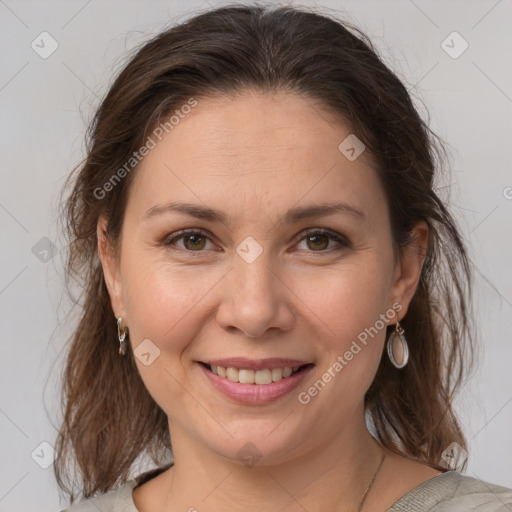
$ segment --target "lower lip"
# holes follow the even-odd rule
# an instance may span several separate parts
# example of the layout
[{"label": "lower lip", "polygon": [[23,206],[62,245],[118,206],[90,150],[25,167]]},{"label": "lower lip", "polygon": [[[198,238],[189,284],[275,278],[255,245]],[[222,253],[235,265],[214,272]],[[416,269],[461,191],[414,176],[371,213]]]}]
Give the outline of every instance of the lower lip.
[{"label": "lower lip", "polygon": [[263,385],[235,383],[226,378],[220,377],[212,372],[202,364],[198,363],[202,371],[214,386],[225,395],[239,403],[257,405],[270,403],[286,395],[296,388],[314,366],[312,365],[306,367],[300,371],[288,377],[272,383]]}]

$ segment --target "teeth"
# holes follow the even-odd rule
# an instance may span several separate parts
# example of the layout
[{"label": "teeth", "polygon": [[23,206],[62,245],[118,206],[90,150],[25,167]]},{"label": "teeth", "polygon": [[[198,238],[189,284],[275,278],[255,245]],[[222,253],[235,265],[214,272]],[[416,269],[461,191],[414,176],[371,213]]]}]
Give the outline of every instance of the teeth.
[{"label": "teeth", "polygon": [[210,365],[211,371],[221,377],[226,378],[233,382],[262,385],[267,384],[281,380],[290,376],[299,370],[300,366],[292,367],[279,368],[256,370],[240,369],[229,367],[216,366]]},{"label": "teeth", "polygon": [[238,369],[232,368],[227,368],[226,370],[227,378],[233,382],[239,382],[239,373]]},{"label": "teeth", "polygon": [[264,370],[259,370],[255,372],[254,383],[258,385],[268,384],[273,382],[272,375],[272,371],[269,369],[262,369]]},{"label": "teeth", "polygon": [[[247,384],[251,384],[255,382],[255,371],[251,370],[239,369],[241,370],[233,370],[238,372],[238,381],[241,383]],[[230,370],[232,370],[231,367]]]},{"label": "teeth", "polygon": [[275,381],[281,380],[283,377],[283,369],[279,368],[275,368],[271,370],[272,380]]}]

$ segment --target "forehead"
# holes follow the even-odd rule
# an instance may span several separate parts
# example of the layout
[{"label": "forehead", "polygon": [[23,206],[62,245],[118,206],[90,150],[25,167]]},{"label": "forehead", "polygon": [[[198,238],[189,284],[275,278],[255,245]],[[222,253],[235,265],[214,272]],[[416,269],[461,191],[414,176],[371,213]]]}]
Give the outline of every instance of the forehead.
[{"label": "forehead", "polygon": [[238,206],[248,212],[280,206],[289,208],[304,200],[308,202],[335,201],[341,195],[358,199],[362,208],[365,202],[377,200],[371,195],[379,192],[376,177],[371,165],[370,155],[363,153],[354,160],[349,160],[338,146],[351,134],[350,129],[331,115],[314,100],[293,94],[284,93],[272,94],[248,93],[234,97],[221,96],[197,99],[197,105],[168,131],[143,160],[136,172],[130,193],[138,204],[148,208],[158,203],[178,198],[194,202],[207,202],[213,207],[220,209]]},{"label": "forehead", "polygon": [[180,119],[168,134],[164,136],[165,142],[160,146],[167,146],[167,150],[171,150],[182,160],[214,155],[231,159],[236,158],[234,163],[243,162],[245,156],[255,155],[269,162],[284,158],[290,161],[306,154],[314,154],[316,159],[321,159],[321,153],[334,154],[338,149],[338,145],[350,133],[349,129],[315,100],[290,93],[265,94],[249,92],[235,96],[218,96],[198,99],[195,107]]}]

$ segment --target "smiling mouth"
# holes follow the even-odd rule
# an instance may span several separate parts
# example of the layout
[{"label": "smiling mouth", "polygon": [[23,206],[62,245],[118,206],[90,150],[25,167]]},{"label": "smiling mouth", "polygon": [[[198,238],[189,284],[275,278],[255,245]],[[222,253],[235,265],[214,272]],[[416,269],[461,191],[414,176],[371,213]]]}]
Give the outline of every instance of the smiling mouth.
[{"label": "smiling mouth", "polygon": [[312,363],[306,364],[301,366],[278,368],[272,368],[256,370],[248,369],[218,366],[200,362],[203,366],[216,375],[236,383],[261,385],[270,384],[290,377],[313,365]]}]

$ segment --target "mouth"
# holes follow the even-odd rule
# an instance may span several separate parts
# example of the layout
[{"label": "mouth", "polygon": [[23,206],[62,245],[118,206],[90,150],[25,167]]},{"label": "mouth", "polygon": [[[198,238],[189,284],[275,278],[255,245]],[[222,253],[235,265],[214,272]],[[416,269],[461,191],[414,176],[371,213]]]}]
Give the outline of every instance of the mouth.
[{"label": "mouth", "polygon": [[236,383],[252,385],[267,385],[287,379],[312,367],[314,363],[308,363],[300,365],[290,366],[270,366],[256,369],[250,368],[246,368],[242,365],[239,367],[209,363],[197,361],[204,367],[212,373],[223,379]]},{"label": "mouth", "polygon": [[291,395],[293,391],[307,378],[309,373],[313,371],[315,364],[296,360],[276,358],[256,361],[244,358],[231,358],[213,361],[195,361],[198,367],[208,383],[220,393],[235,403],[253,406],[264,406],[273,402]]}]

